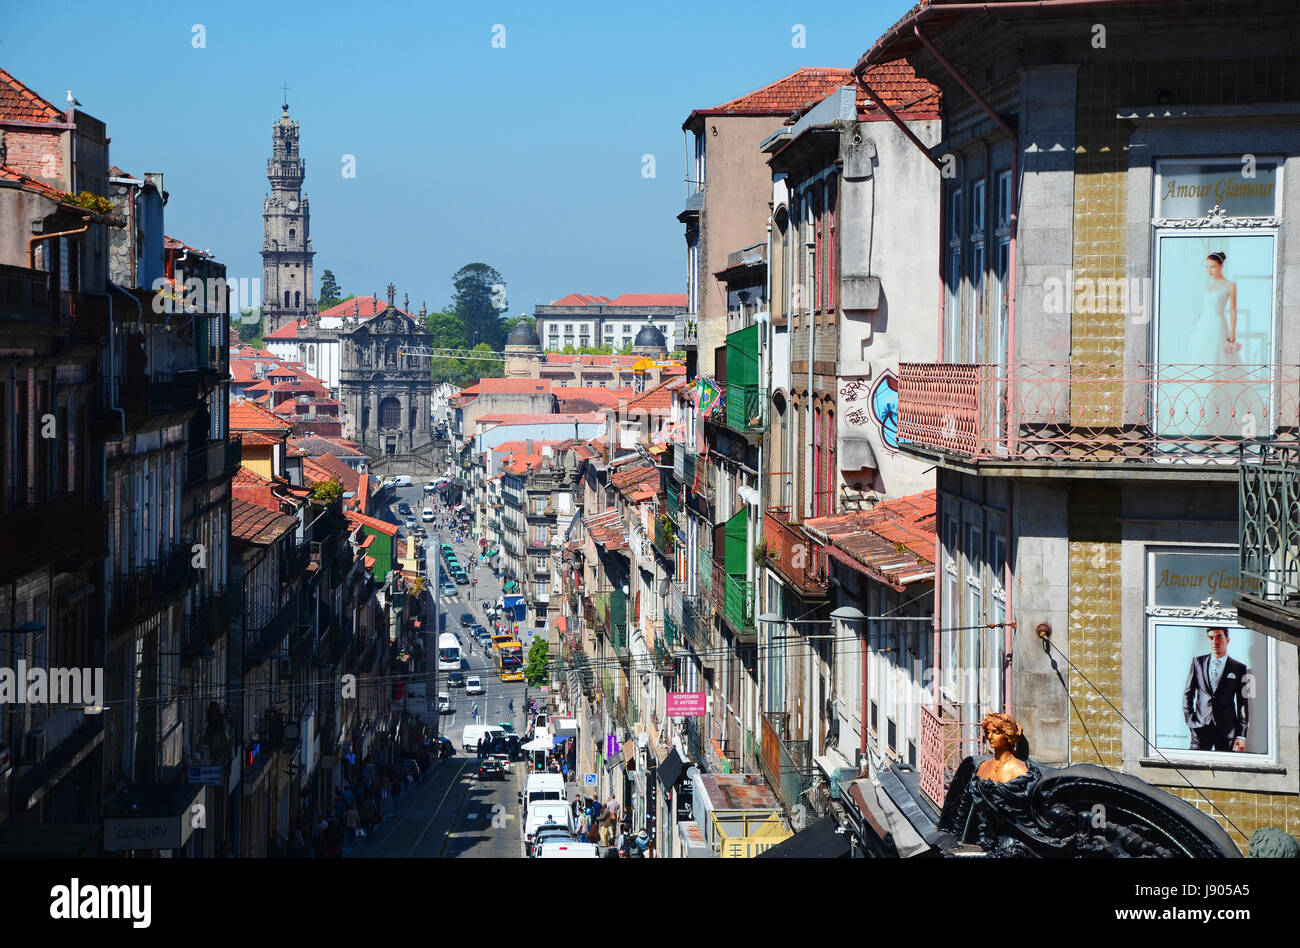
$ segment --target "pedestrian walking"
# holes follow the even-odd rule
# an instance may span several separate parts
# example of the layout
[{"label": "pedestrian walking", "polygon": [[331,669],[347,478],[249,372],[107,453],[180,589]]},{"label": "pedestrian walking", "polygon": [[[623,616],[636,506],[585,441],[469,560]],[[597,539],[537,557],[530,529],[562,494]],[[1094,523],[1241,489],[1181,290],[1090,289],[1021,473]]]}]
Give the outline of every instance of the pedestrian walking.
[{"label": "pedestrian walking", "polygon": [[483,756],[483,739],[480,737],[477,742],[476,748],[477,756],[480,760]]},{"label": "pedestrian walking", "polygon": [[358,836],[358,831],[361,825],[360,814],[354,801],[346,812],[346,825],[349,837],[354,843]]}]

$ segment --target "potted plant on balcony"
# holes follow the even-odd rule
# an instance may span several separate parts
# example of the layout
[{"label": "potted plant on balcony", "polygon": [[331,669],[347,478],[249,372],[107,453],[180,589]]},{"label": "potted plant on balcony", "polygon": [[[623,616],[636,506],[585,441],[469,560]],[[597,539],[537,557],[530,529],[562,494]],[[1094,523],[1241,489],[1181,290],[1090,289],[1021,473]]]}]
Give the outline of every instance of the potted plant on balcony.
[{"label": "potted plant on balcony", "polygon": [[761,565],[766,563],[773,553],[766,539],[762,539],[754,546],[754,560],[756,565]]}]

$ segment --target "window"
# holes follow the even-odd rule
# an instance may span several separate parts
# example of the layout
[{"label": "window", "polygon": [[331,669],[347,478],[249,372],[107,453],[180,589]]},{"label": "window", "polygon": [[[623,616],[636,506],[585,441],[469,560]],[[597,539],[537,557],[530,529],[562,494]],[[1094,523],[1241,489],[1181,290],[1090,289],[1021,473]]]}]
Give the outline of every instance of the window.
[{"label": "window", "polygon": [[574,328],[573,324],[565,324],[564,329],[565,334],[571,334],[574,332]]},{"label": "window", "polygon": [[632,332],[633,328],[630,324],[623,324],[623,332],[626,334]]},{"label": "window", "polygon": [[835,285],[836,281],[836,223],[835,212],[837,196],[837,191],[835,179],[830,179],[827,190],[826,231],[825,257],[827,261],[826,306],[828,312],[834,312],[836,307]]},{"label": "window", "polygon": [[294,307],[299,308],[301,304],[301,291],[294,291]]},{"label": "window", "polygon": [[951,362],[959,361],[961,357],[961,324],[962,242],[962,193],[959,187],[949,193],[947,213],[948,237],[948,265],[946,273],[944,327],[944,360]]},{"label": "window", "polygon": [[400,401],[392,396],[382,400],[379,407],[380,413],[380,428],[397,428],[401,426]]},{"label": "window", "polygon": [[290,291],[286,290],[284,293],[284,305],[287,309],[290,305]]},{"label": "window", "polygon": [[294,238],[296,236],[296,232],[295,228],[290,228],[289,232],[289,236],[290,238]]}]

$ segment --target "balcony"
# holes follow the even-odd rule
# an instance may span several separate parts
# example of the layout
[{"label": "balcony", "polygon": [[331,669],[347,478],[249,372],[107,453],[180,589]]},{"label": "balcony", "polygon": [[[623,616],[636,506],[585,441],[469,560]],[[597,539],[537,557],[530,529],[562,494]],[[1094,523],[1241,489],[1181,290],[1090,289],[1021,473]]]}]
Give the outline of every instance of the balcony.
[{"label": "balcony", "polygon": [[188,547],[178,547],[169,551],[152,564],[117,575],[108,583],[106,591],[113,626],[121,629],[135,620],[157,612],[188,589],[192,572],[190,562],[191,554]]},{"label": "balcony", "polygon": [[672,653],[666,645],[662,638],[656,638],[653,649],[653,660],[656,672],[662,674],[675,674],[675,664]]},{"label": "balcony", "polygon": [[684,349],[693,349],[698,347],[698,314],[688,313],[677,319],[675,327],[675,337],[678,343],[678,347]]},{"label": "balcony", "polygon": [[653,546],[659,554],[670,561],[674,560],[676,549],[676,530],[672,521],[665,513],[655,517],[654,525]]},{"label": "balcony", "polygon": [[723,421],[728,428],[741,433],[760,433],[768,428],[768,390],[755,386],[736,383],[727,383],[725,387],[725,402],[723,414]]},{"label": "balcony", "polygon": [[9,542],[0,543],[0,580],[38,569],[61,556],[95,557],[107,550],[107,512],[104,505],[88,501],[83,493],[60,493],[43,502],[13,506],[0,517],[0,532]]},{"label": "balcony", "polygon": [[766,779],[787,810],[793,811],[803,803],[803,793],[811,786],[813,773],[810,741],[789,738],[789,714],[782,712],[764,712],[762,716],[760,765]]},{"label": "balcony", "polygon": [[274,616],[261,625],[249,624],[244,630],[245,665],[254,664],[266,659],[278,651],[285,639],[296,626],[297,622],[298,606],[297,597],[291,597]]},{"label": "balcony", "polygon": [[947,709],[921,706],[920,788],[939,808],[943,807],[947,788],[963,758],[979,751],[978,725],[971,722],[962,722]]},{"label": "balcony", "polygon": [[1238,608],[1244,622],[1251,626],[1283,631],[1293,638],[1300,639],[1300,445],[1255,441],[1241,445],[1239,476],[1239,534],[1243,596]]},{"label": "balcony", "polygon": [[899,438],[903,443],[977,464],[1037,463],[1041,467],[1104,462],[1130,466],[1236,464],[1239,443],[1260,436],[1294,443],[1300,435],[1300,366],[1276,364],[1214,365],[1121,363],[1087,365],[1059,363],[967,364],[902,364],[899,377]]},{"label": "balcony", "polygon": [[798,595],[806,599],[827,598],[829,586],[825,556],[820,545],[805,535],[798,525],[789,523],[789,507],[775,507],[765,510],[763,535],[767,553],[767,565],[777,570]]},{"label": "balcony", "polygon": [[242,446],[241,442],[234,440],[227,440],[225,443],[225,463],[226,471],[232,473],[240,467],[242,463]]},{"label": "balcony", "polygon": [[674,486],[670,484],[665,492],[665,503],[664,508],[667,516],[673,525],[677,526],[681,526],[681,501],[679,492]]},{"label": "balcony", "polygon": [[753,641],[755,636],[753,605],[754,595],[754,583],[745,580],[743,576],[727,574],[720,564],[714,563],[712,571],[712,596],[716,609],[735,635],[743,640]]}]

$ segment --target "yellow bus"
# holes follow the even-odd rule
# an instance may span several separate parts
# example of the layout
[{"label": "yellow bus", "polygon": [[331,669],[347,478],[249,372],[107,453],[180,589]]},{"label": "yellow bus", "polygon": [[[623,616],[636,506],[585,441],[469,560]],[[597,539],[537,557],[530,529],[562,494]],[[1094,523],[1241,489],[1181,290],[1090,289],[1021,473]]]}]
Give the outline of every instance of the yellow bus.
[{"label": "yellow bus", "polygon": [[513,640],[504,641],[495,647],[495,659],[502,682],[524,681],[522,644],[517,640]]},{"label": "yellow bus", "polygon": [[502,645],[511,642],[516,642],[517,640],[515,633],[507,631],[501,631],[491,635],[492,648],[494,653]]}]

